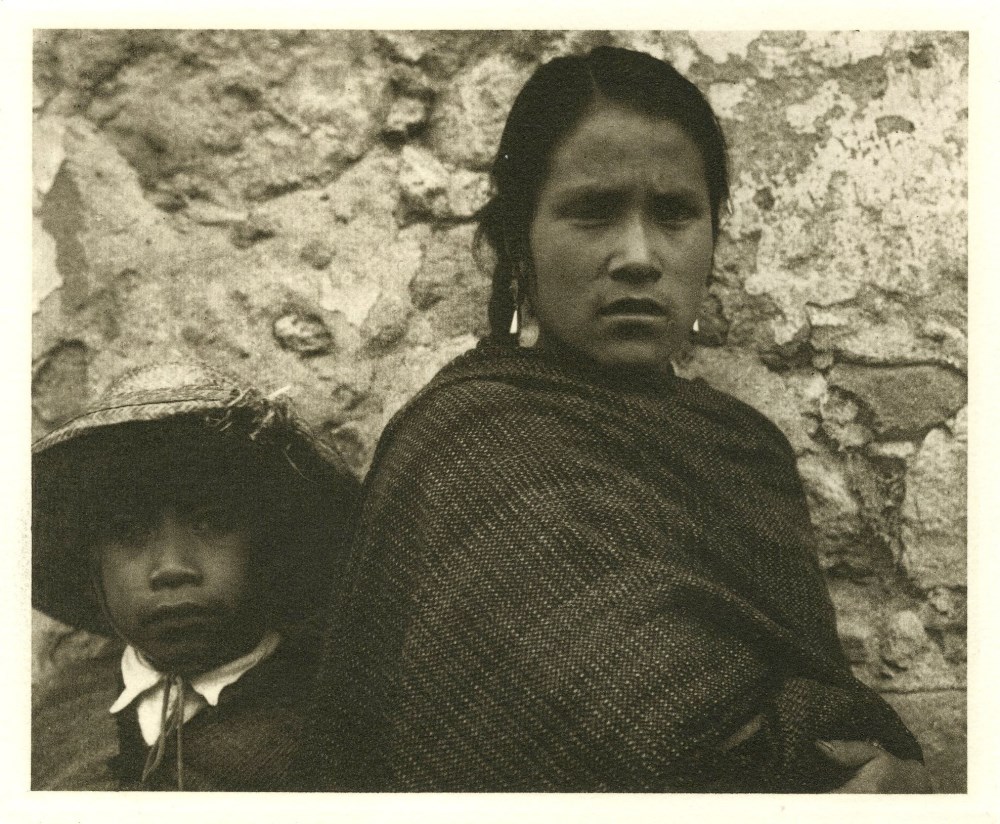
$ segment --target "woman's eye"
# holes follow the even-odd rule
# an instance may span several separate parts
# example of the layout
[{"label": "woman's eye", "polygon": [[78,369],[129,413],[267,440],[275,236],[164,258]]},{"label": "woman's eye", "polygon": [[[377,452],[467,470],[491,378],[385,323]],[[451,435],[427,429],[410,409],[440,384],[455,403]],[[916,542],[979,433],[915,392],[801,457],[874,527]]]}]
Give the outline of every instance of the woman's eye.
[{"label": "woman's eye", "polygon": [[585,223],[603,223],[612,220],[612,213],[610,209],[598,206],[588,208],[582,208],[575,210],[573,216],[577,221]]},{"label": "woman's eye", "polygon": [[683,222],[698,217],[698,210],[691,204],[683,201],[673,200],[668,200],[663,202],[656,204],[654,208],[654,217],[658,222],[667,224]]},{"label": "woman's eye", "polygon": [[591,225],[600,225],[608,223],[614,220],[620,210],[619,197],[585,196],[572,199],[563,205],[560,211],[562,216],[578,224]]}]

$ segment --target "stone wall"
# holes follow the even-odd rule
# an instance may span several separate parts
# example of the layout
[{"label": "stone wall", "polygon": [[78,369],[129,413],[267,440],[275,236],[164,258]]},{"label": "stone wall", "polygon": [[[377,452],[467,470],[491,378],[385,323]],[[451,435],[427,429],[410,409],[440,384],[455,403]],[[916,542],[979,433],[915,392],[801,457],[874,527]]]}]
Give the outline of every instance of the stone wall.
[{"label": "stone wall", "polygon": [[[967,38],[959,33],[717,33],[201,31],[40,31],[35,46],[33,418],[36,437],[76,411],[121,368],[176,352],[193,354],[274,388],[287,385],[304,414],[363,473],[384,423],[438,368],[484,333],[488,278],[471,257],[472,215],[487,193],[486,170],[513,95],[541,60],[606,42],[635,47],[669,59],[708,93],[732,146],[732,214],[725,220],[698,342],[681,367],[760,408],[783,428],[798,454],[845,645],[860,677],[885,693],[922,739],[941,788],[961,791],[965,782],[966,536],[966,254]],[[95,642],[36,616],[34,676],[44,682],[63,659],[91,651]]]}]

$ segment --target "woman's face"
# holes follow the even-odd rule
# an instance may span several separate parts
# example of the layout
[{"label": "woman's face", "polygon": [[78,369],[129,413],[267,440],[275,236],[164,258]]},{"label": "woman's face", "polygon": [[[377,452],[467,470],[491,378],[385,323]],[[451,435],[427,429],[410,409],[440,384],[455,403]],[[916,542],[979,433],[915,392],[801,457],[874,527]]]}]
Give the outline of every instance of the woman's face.
[{"label": "woman's face", "polygon": [[687,339],[705,293],[712,263],[714,245],[709,194],[702,158],[696,145],[675,123],[611,103],[599,101],[556,148],[530,230],[530,247],[534,268],[534,284],[529,299],[539,324],[539,347],[564,349],[609,368],[660,372]]}]

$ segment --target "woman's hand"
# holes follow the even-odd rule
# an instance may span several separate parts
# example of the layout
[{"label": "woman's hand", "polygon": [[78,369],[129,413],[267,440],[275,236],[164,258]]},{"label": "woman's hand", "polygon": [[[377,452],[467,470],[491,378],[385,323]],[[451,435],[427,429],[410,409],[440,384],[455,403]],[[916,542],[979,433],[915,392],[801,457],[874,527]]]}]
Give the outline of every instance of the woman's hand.
[{"label": "woman's hand", "polygon": [[873,743],[862,741],[835,741],[817,741],[817,748],[830,760],[846,768],[858,768],[854,776],[843,785],[831,792],[838,793],[933,793],[933,788],[929,773],[920,762],[900,759]]}]

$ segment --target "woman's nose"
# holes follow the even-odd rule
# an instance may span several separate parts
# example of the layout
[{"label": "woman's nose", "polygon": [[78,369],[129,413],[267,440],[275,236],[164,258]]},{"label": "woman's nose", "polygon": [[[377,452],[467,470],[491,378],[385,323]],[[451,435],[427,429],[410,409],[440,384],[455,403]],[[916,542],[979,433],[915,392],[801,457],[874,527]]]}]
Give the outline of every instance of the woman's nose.
[{"label": "woman's nose", "polygon": [[149,580],[152,589],[174,588],[186,585],[195,585],[201,582],[202,576],[196,559],[195,546],[196,539],[187,526],[172,511],[166,511],[162,515],[158,524],[150,535],[149,548],[152,558]]},{"label": "woman's nose", "polygon": [[650,237],[649,228],[640,214],[627,217],[621,226],[616,240],[616,244],[608,263],[609,274],[614,279],[637,283],[659,279],[663,273]]}]

